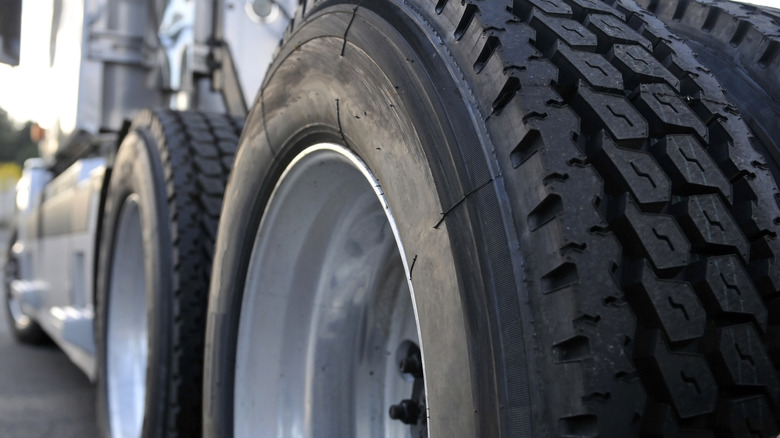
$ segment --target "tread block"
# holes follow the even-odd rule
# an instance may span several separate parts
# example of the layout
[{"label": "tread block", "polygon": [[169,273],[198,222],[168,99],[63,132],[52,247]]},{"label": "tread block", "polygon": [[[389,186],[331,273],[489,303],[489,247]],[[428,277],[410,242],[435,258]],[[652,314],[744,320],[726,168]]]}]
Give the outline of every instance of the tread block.
[{"label": "tread block", "polygon": [[749,244],[729,212],[724,203],[717,194],[692,196],[683,201],[672,206],[670,210],[679,220],[681,225],[693,239],[694,245],[714,251],[725,252],[736,251],[745,261],[749,261]]},{"label": "tread block", "polygon": [[558,40],[551,50],[552,54],[550,58],[559,67],[559,75],[558,84],[576,84],[579,79],[584,79],[592,88],[622,92],[624,88],[623,79],[621,73],[601,55],[590,52],[573,50],[564,43]]},{"label": "tread block", "polygon": [[[754,179],[756,175],[748,172],[742,172],[743,176],[734,181],[734,192],[738,195],[732,210],[735,219],[749,239],[754,240],[754,251],[763,256],[769,256],[780,253],[780,247],[767,242],[755,242],[756,239],[767,238],[774,240],[777,236],[777,225],[780,225],[780,211],[770,205],[762,205],[756,202],[756,189],[754,181],[747,181]],[[768,189],[775,191],[770,187],[763,187]]]},{"label": "tread block", "polygon": [[589,51],[594,51],[597,46],[597,36],[576,20],[551,16],[544,13],[534,8],[530,21],[531,26],[537,30],[536,39],[537,47],[545,51],[557,41],[561,40],[574,49]]},{"label": "tread block", "polygon": [[[527,87],[535,84],[547,86],[557,78],[558,73],[556,69],[549,61],[545,60],[542,54],[530,43],[536,39],[536,31],[525,23],[512,23],[514,38],[501,38],[501,44],[496,50],[497,56],[504,65],[503,70],[508,73],[510,72],[519,77],[523,85]],[[484,16],[491,11],[486,11],[480,18],[484,20],[499,22],[506,19],[503,17],[492,18]]]},{"label": "tread block", "polygon": [[654,136],[660,136],[672,133],[696,133],[703,141],[708,141],[708,132],[707,128],[694,112],[688,107],[679,95],[666,84],[644,84],[639,87],[639,93],[634,96],[634,101],[639,109],[650,122],[651,132]]},{"label": "tread block", "polygon": [[724,432],[725,436],[742,437],[748,437],[752,436],[763,437],[773,437],[777,436],[778,432],[777,426],[771,421],[759,421],[762,419],[773,418],[774,414],[765,396],[761,395],[734,400],[725,400],[719,404],[716,414],[716,423],[719,430]]},{"label": "tread block", "polygon": [[645,206],[658,206],[667,203],[671,198],[671,183],[661,168],[650,154],[646,152],[618,147],[607,134],[602,132],[595,144],[594,159],[608,168],[610,173],[616,177],[634,196],[639,204]]},{"label": "tread block", "polygon": [[222,176],[225,172],[220,162],[217,160],[205,158],[195,154],[194,159],[194,164],[199,173],[206,175],[213,176]]},{"label": "tread block", "polygon": [[773,294],[780,291],[780,258],[775,257],[751,261],[749,271],[755,280],[755,285],[763,296]]},{"label": "tread block", "polygon": [[658,331],[650,331],[642,334],[637,341],[637,348],[635,355],[638,367],[645,371],[650,378],[646,381],[646,385],[653,385],[651,391],[657,392],[673,406],[679,416],[683,419],[689,418],[710,413],[715,410],[718,397],[718,387],[706,360],[702,355],[689,353],[679,353],[670,351]]},{"label": "tread block", "polygon": [[217,196],[221,196],[224,192],[225,185],[225,181],[220,177],[210,176],[199,174],[197,178],[199,184],[199,188],[205,193],[211,195]]},{"label": "tread block", "polygon": [[612,61],[623,73],[627,75],[629,86],[635,87],[642,83],[666,83],[679,92],[680,87],[680,83],[678,79],[672,75],[669,71],[644,48],[636,45],[632,45],[616,44],[611,53],[612,57]]},{"label": "tread block", "polygon": [[222,196],[213,196],[202,194],[199,198],[201,202],[203,208],[210,216],[215,217],[219,217],[221,212],[222,204]]},{"label": "tread block", "polygon": [[583,19],[590,13],[601,13],[614,15],[616,17],[621,20],[625,20],[625,15],[601,1],[595,0],[566,0],[571,7],[574,14],[577,19]]},{"label": "tread block", "polygon": [[653,321],[662,329],[672,343],[694,340],[703,336],[707,321],[706,312],[693,289],[687,282],[658,279],[647,262],[643,262],[631,267],[624,272],[623,279],[624,287],[629,295],[629,299],[634,302],[633,308],[646,318]]},{"label": "tread block", "polygon": [[744,386],[764,388],[775,403],[780,397],[780,383],[773,365],[765,350],[763,338],[755,329],[752,324],[743,324],[719,329],[713,339],[708,346],[708,356],[713,366],[713,370],[722,380],[733,386]]},{"label": "tread block", "polygon": [[762,330],[766,332],[768,321],[768,311],[760,295],[754,286],[751,279],[737,257],[728,255],[709,258],[708,260],[697,263],[691,270],[690,279],[710,313],[717,316],[730,314],[747,315],[754,319]]},{"label": "tread block", "polygon": [[608,51],[615,43],[631,44],[637,44],[651,51],[653,50],[653,46],[647,39],[638,33],[623,21],[612,15],[596,14],[587,16],[586,23],[587,28],[597,35],[599,40],[598,50],[603,53]]},{"label": "tread block", "polygon": [[575,104],[585,107],[581,114],[593,117],[597,117],[603,125],[620,144],[639,148],[643,145],[648,133],[648,127],[647,123],[640,113],[622,96],[612,95],[594,91],[581,82],[579,86]]},{"label": "tread block", "polygon": [[674,218],[668,215],[660,214],[643,213],[631,200],[627,198],[622,218],[617,219],[616,224],[617,228],[625,230],[635,241],[636,245],[625,249],[634,250],[650,258],[653,265],[658,269],[665,270],[685,267],[689,261],[690,244]]},{"label": "tread block", "polygon": [[[212,146],[218,145],[219,141],[212,145],[194,139],[190,140],[190,144],[196,151],[199,156],[203,158],[219,158],[220,154],[220,148],[218,147],[216,148]],[[235,150],[235,143],[237,143],[237,138],[234,137],[232,141],[232,149]]]},{"label": "tread block", "polygon": [[691,194],[716,191],[724,196],[727,200],[732,201],[732,186],[712,158],[694,137],[686,135],[674,135],[666,137],[651,147],[651,150],[669,174],[673,182],[683,194]]},{"label": "tread block", "polygon": [[517,12],[528,14],[533,7],[537,8],[547,14],[569,17],[572,13],[571,7],[565,3],[552,0],[513,0],[513,10],[516,14]]},{"label": "tread block", "polygon": [[224,155],[220,160],[223,166],[227,169],[232,169],[235,160],[235,156],[231,154],[232,155]]},{"label": "tread block", "polygon": [[657,58],[676,77],[682,78],[681,83],[681,90],[684,95],[691,96],[706,90],[705,94],[709,99],[721,100],[722,93],[720,85],[713,75],[707,74],[709,70],[698,62],[692,50],[679,37],[672,33],[659,22],[651,26],[644,25],[644,34],[650,36],[657,42],[654,52]]}]

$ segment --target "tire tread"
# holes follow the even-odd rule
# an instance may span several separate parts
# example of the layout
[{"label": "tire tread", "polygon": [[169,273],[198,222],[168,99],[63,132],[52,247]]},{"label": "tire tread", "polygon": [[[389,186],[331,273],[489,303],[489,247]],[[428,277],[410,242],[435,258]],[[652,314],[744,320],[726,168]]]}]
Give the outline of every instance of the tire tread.
[{"label": "tire tread", "polygon": [[240,119],[226,115],[198,112],[158,109],[143,111],[133,124],[140,129],[147,129],[152,133],[162,162],[166,185],[173,255],[173,326],[171,332],[172,359],[168,382],[167,421],[164,436],[196,436],[201,434],[203,361],[205,321],[214,245],[223,196],[243,123]]}]

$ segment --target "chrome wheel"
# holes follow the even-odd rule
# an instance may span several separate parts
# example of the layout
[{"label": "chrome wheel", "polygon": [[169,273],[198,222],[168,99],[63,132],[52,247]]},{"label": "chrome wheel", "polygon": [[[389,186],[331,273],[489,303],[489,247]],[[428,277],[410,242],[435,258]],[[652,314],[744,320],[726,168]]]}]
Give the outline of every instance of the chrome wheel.
[{"label": "chrome wheel", "polygon": [[[242,302],[236,356],[234,403],[234,430],[237,437],[255,436],[261,430],[265,436],[377,436],[395,437],[425,434],[424,387],[418,330],[409,279],[409,264],[404,258],[394,220],[375,177],[360,159],[344,147],[322,143],[299,154],[285,170],[269,202],[253,246]],[[394,421],[417,409],[416,421]]]},{"label": "chrome wheel", "polygon": [[114,255],[111,265],[111,277],[108,296],[108,319],[106,340],[107,358],[107,385],[110,429],[113,437],[139,437],[142,431],[146,390],[146,374],[148,350],[147,321],[146,275],[141,218],[137,195],[131,195],[123,202],[117,226]]}]

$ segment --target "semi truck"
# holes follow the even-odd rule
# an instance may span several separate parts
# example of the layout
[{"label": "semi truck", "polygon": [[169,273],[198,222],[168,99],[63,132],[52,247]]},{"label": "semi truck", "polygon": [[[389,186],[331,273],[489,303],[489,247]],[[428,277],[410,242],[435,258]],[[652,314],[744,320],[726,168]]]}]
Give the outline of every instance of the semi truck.
[{"label": "semi truck", "polygon": [[16,210],[5,255],[4,300],[15,337],[25,343],[55,342],[97,386],[96,420],[104,437],[321,437],[776,436],[780,411],[780,259],[778,178],[780,174],[780,10],[708,0],[28,0],[0,0],[1,61],[36,67],[40,80],[30,85],[40,114],[40,158],[28,160],[16,189]]}]

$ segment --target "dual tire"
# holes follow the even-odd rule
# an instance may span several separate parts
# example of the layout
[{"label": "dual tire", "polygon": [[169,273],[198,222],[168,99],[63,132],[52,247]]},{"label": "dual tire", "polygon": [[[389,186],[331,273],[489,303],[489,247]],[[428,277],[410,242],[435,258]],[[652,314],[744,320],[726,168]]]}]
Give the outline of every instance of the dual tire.
[{"label": "dual tire", "polygon": [[[231,122],[158,111],[141,116],[119,150],[107,194],[97,297],[101,422],[105,434],[156,436],[170,434],[228,436],[608,436],[704,434],[769,436],[777,433],[780,386],[770,347],[777,343],[775,300],[778,292],[776,187],[766,161],[752,148],[751,131],[736,113],[715,78],[700,67],[690,49],[651,14],[628,2],[610,4],[579,0],[453,1],[385,1],[380,2],[304,1],[274,60],[246,125],[220,213],[221,189],[208,182],[225,176],[233,154],[220,148],[220,126],[238,127]],[[131,404],[113,401],[112,375],[123,363],[142,371],[134,387]],[[114,419],[118,407],[139,406],[127,421]],[[114,351],[130,352],[143,363],[114,359]],[[208,228],[187,220],[207,216]],[[122,311],[140,309],[123,323]],[[213,250],[209,241],[220,218]]]}]

